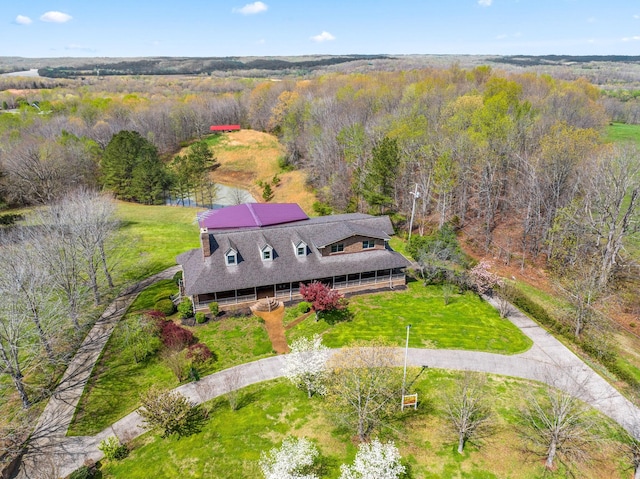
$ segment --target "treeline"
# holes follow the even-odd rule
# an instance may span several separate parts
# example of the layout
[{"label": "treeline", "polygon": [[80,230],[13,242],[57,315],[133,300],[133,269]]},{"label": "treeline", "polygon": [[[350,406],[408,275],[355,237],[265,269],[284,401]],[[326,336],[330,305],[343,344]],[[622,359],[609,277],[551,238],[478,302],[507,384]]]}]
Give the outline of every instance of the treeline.
[{"label": "treeline", "polygon": [[[81,185],[93,187],[103,184],[101,162],[106,148],[114,136],[122,131],[134,131],[156,148],[158,156],[167,162],[182,146],[209,133],[210,124],[244,123],[246,107],[242,92],[251,88],[251,82],[232,81],[226,86],[216,79],[194,81],[197,93],[189,93],[182,81],[173,84],[165,79],[156,82],[146,79],[135,81],[124,78],[102,83],[109,86],[110,92],[95,91],[95,87],[90,85],[73,89],[61,88],[12,94],[7,92],[0,95],[0,100],[8,102],[21,102],[20,114],[0,114],[0,203],[15,205],[43,204],[60,197],[67,191]],[[138,90],[137,94],[127,92],[134,89]],[[38,107],[30,106],[37,102]]]},{"label": "treeline", "polygon": [[86,76],[131,75],[179,75],[210,74],[214,72],[237,72],[255,70],[276,73],[288,73],[301,70],[310,71],[322,67],[364,60],[389,59],[383,55],[348,55],[346,56],[314,57],[303,57],[302,59],[288,60],[277,58],[242,59],[237,57],[215,58],[186,58],[174,57],[142,59],[104,63],[93,63],[77,66],[43,67],[38,70],[39,76],[54,78],[74,78]]}]

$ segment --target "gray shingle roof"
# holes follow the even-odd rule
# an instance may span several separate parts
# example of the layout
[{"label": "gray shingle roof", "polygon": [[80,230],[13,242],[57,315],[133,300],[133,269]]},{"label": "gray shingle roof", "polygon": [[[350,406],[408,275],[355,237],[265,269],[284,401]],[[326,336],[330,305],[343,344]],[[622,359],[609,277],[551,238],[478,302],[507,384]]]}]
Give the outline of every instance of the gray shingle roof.
[{"label": "gray shingle roof", "polygon": [[[227,245],[233,244],[238,253],[238,264],[230,266],[225,265],[224,247],[212,248],[212,256],[204,258],[201,249],[195,249],[178,256],[177,262],[183,266],[185,290],[187,295],[201,294],[323,278],[371,271],[406,267],[410,264],[402,255],[389,249],[373,250],[322,257],[318,249],[318,241],[322,243],[333,237],[336,241],[356,235],[387,239],[394,233],[389,217],[376,217],[359,214],[351,214],[314,218],[285,225],[220,232],[216,232],[211,244]],[[263,261],[260,251],[266,240],[273,249],[273,259]],[[308,245],[307,256],[297,256],[293,244],[301,240]]]}]

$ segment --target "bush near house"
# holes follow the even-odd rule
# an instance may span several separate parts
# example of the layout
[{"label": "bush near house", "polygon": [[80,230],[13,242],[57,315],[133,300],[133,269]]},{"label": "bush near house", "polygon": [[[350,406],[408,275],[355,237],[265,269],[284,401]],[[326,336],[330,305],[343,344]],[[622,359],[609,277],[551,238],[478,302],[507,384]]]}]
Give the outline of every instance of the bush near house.
[{"label": "bush near house", "polygon": [[169,299],[161,299],[154,304],[154,309],[168,316],[173,314],[176,310],[174,303]]},{"label": "bush near house", "polygon": [[216,317],[219,313],[219,304],[216,302],[210,302],[208,306],[210,312],[212,316],[212,318]]},{"label": "bush near house", "polygon": [[206,317],[205,313],[201,312],[197,312],[195,315],[195,319],[196,323],[201,324],[202,324],[206,321]]},{"label": "bush near house", "polygon": [[181,303],[179,304],[177,309],[180,314],[180,318],[182,319],[186,319],[192,317],[194,313],[193,312],[193,304],[191,300],[187,298],[183,299]]}]

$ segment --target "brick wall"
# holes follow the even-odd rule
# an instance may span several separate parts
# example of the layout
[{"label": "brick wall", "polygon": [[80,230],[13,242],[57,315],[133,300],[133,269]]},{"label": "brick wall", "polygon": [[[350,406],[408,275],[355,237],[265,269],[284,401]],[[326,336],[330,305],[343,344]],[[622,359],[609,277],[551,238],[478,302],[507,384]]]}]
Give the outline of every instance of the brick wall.
[{"label": "brick wall", "polygon": [[[343,252],[337,253],[331,253],[331,245],[326,247],[321,250],[323,256],[334,255],[339,254],[354,253],[372,250],[377,249],[385,249],[384,240],[371,238],[360,236],[354,236],[334,244],[338,244],[340,243],[344,244],[344,248]],[[362,246],[362,242],[366,240],[375,240],[375,247],[363,250]]]}]

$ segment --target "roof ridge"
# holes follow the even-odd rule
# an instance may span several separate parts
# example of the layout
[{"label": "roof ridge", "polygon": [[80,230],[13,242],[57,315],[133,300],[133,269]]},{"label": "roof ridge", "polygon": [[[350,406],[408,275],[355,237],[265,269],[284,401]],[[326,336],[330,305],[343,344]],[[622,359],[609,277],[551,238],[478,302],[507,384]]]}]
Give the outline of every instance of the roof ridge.
[{"label": "roof ridge", "polygon": [[257,226],[258,226],[262,227],[263,225],[258,215],[254,210],[252,205],[254,204],[252,203],[245,203],[255,222]]}]

